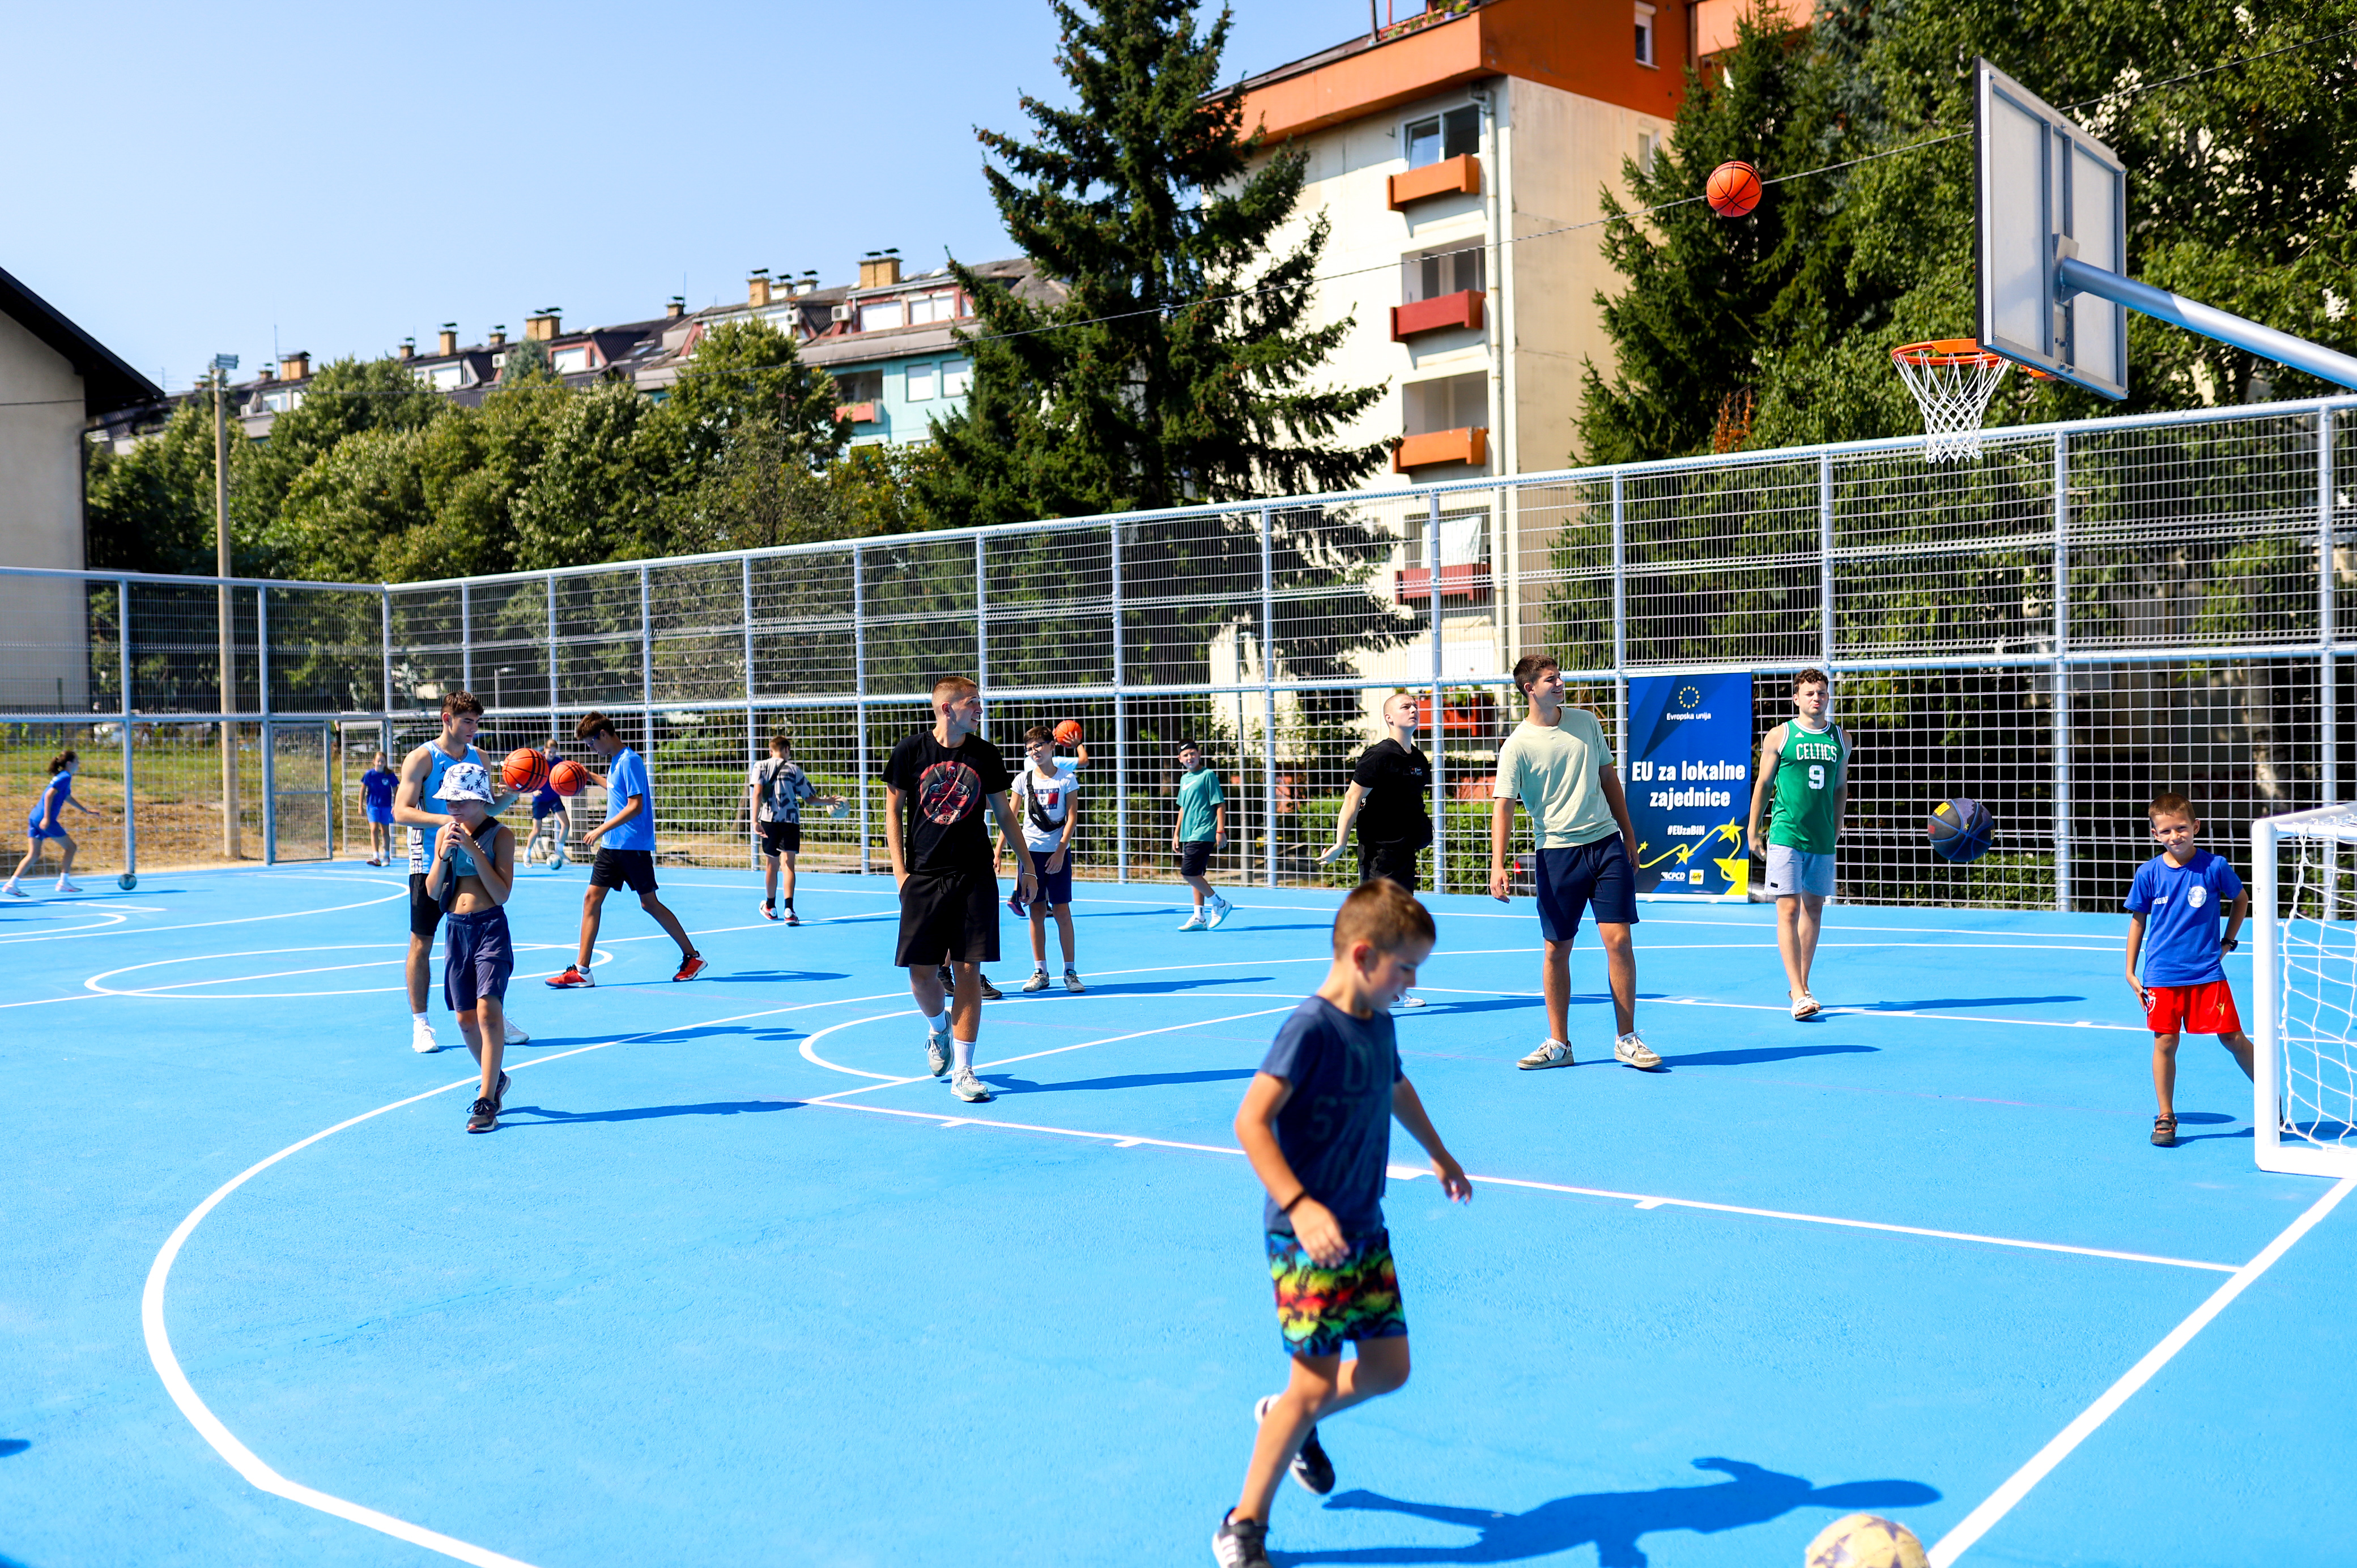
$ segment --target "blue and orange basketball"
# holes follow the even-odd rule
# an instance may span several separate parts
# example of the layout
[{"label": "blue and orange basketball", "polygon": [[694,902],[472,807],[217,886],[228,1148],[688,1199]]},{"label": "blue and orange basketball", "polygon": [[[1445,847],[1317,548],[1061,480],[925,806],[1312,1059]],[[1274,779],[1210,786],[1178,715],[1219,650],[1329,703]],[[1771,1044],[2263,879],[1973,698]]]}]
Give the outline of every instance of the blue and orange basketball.
[{"label": "blue and orange basketball", "polygon": [[1927,818],[1926,830],[1932,852],[1955,864],[1968,864],[1980,858],[1992,846],[1995,830],[1993,818],[1985,806],[1969,798],[1956,798],[1942,801]]},{"label": "blue and orange basketball", "polygon": [[518,795],[538,790],[549,779],[549,765],[544,754],[535,747],[521,747],[510,753],[504,760],[500,772],[500,779],[504,788]]}]

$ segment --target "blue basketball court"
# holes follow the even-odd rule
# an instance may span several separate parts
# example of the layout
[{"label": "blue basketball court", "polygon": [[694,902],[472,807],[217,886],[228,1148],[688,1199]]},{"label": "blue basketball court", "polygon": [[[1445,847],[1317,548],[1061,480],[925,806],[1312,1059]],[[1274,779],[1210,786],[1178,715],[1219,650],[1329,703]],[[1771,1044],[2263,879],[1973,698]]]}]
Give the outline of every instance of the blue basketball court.
[{"label": "blue basketball court", "polygon": [[[895,904],[885,878],[805,877],[800,929],[762,922],[750,874],[667,869],[663,892],[715,964],[706,979],[671,984],[673,950],[626,897],[609,902],[596,992],[557,994],[536,983],[568,961],[583,873],[525,873],[511,911],[522,958],[507,1115],[493,1135],[461,1133],[474,1074],[436,996],[445,1054],[414,1055],[399,991],[406,892],[396,872],[324,866],[179,875],[0,908],[0,1131],[17,1155],[0,1253],[0,1563],[291,1565],[1200,1563],[1249,1455],[1254,1399],[1283,1385],[1253,1177],[1229,1131],[1241,1091],[1284,1014],[1322,977],[1334,895],[1246,890],[1222,929],[1180,936],[1173,887],[1083,884],[1077,909],[1088,995],[1021,995],[1024,933],[1010,918],[978,1058],[996,1100],[970,1107],[923,1073],[921,1028],[890,961]],[[1612,1065],[1599,952],[1575,960],[1575,1069],[1515,1071],[1544,1032],[1531,906],[1439,897],[1440,948],[1397,1027],[1409,1074],[1477,1185],[1469,1208],[1448,1205],[1401,1133],[1388,1208],[1417,1367],[1408,1389],[1326,1426],[1341,1480],[1329,1499],[1283,1487],[1270,1540],[1280,1563],[1787,1565],[1834,1517],[1863,1509],[1904,1520],[1947,1563],[2179,1564],[2350,1562],[2357,1384],[2345,1337],[2357,1206],[2332,1207],[2347,1186],[2254,1169],[2248,1085],[2214,1044],[2188,1042],[2179,1091],[2183,1146],[2151,1148],[2147,1039],[2121,975],[2119,918],[1836,907],[1818,964],[1822,1019],[1791,1021],[1768,908],[1649,902],[1639,932],[1642,1028],[1671,1070],[1649,1077]],[[2228,961],[2247,1010],[2249,958]]]}]

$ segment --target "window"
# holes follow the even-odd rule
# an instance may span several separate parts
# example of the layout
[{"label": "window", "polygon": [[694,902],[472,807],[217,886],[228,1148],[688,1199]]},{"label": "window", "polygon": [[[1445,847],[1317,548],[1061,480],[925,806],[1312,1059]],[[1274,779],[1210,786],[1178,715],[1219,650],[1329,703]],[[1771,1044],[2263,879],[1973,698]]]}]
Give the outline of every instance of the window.
[{"label": "window", "polygon": [[436,391],[450,391],[465,384],[465,367],[461,362],[434,366],[427,370],[414,373],[419,381]]},{"label": "window", "polygon": [[841,401],[847,403],[880,402],[883,394],[883,373],[879,369],[835,373],[834,378]]},{"label": "window", "polygon": [[300,391],[290,391],[264,394],[262,401],[266,409],[274,413],[285,413],[300,404],[306,394]]},{"label": "window", "polygon": [[593,369],[592,351],[587,344],[556,349],[551,356],[551,367],[554,372],[559,375],[585,373]]},{"label": "window", "polygon": [[1659,149],[1659,138],[1652,132],[1640,132],[1638,139],[1638,152],[1636,161],[1640,173],[1648,176],[1652,174]]},{"label": "window", "polygon": [[909,324],[916,325],[952,320],[956,317],[957,295],[954,289],[915,296],[909,301]]},{"label": "window", "polygon": [[909,365],[906,371],[906,400],[912,403],[933,400],[938,381],[938,366],[931,363]]},{"label": "window", "polygon": [[1477,247],[1429,252],[1403,259],[1403,303],[1411,304],[1464,291],[1481,291],[1484,287],[1484,249]]},{"label": "window", "polygon": [[972,379],[971,362],[963,360],[951,360],[942,363],[942,396],[946,397],[963,397],[968,392]]},{"label": "window", "polygon": [[789,306],[770,311],[762,317],[780,332],[790,338],[797,337],[800,313],[796,307]]},{"label": "window", "polygon": [[1479,105],[1466,105],[1442,114],[1410,123],[1405,129],[1406,159],[1411,167],[1419,167],[1461,155],[1479,153],[1480,113]]},{"label": "window", "polygon": [[1487,372],[1477,371],[1405,385],[1405,435],[1410,435],[1489,425]]},{"label": "window", "polygon": [[871,302],[860,305],[858,329],[863,332],[896,328],[904,325],[904,306],[902,300],[895,299]]},{"label": "window", "polygon": [[[1487,508],[1443,511],[1439,524],[1440,555],[1442,567],[1490,564],[1490,513]],[[1426,531],[1426,514],[1421,510],[1410,513],[1406,521],[1406,564],[1419,569],[1427,564]]]},{"label": "window", "polygon": [[1649,66],[1655,66],[1655,6],[1641,0],[1637,0],[1634,14],[1635,39],[1635,58],[1638,62]]}]

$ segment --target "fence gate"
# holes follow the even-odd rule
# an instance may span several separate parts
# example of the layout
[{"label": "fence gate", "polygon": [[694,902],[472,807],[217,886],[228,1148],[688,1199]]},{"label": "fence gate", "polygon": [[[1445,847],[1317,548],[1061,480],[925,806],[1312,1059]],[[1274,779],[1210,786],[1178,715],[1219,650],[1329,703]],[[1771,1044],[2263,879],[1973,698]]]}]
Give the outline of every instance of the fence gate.
[{"label": "fence gate", "polygon": [[335,774],[339,756],[332,725],[315,721],[272,721],[264,725],[265,862],[330,860],[335,840],[333,816],[337,797]]}]

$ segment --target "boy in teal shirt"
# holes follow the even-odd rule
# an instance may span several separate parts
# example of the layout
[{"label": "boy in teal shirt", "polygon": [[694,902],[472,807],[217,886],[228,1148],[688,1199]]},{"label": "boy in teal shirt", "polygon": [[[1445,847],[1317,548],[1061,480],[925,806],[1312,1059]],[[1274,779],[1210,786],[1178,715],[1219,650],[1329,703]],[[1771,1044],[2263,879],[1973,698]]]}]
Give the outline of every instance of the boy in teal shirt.
[{"label": "boy in teal shirt", "polygon": [[1205,767],[1201,748],[1192,740],[1181,740],[1176,757],[1184,770],[1178,787],[1178,814],[1172,840],[1173,853],[1178,857],[1180,875],[1193,893],[1194,910],[1178,929],[1188,931],[1213,929],[1222,923],[1233,908],[1211,886],[1206,875],[1213,852],[1224,843],[1225,799],[1216,770]]}]

